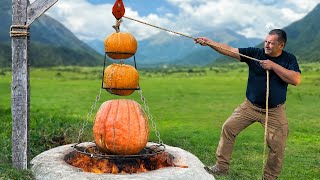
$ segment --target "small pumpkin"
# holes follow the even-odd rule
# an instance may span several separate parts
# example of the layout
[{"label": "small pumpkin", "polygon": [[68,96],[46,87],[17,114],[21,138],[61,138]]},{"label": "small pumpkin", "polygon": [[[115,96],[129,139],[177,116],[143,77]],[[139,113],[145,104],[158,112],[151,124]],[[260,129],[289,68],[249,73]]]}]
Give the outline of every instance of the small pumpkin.
[{"label": "small pumpkin", "polygon": [[[111,93],[114,94],[122,96],[127,96],[131,94],[138,88],[139,84],[139,76],[138,72],[133,66],[124,64],[118,64],[114,63],[108,66],[107,66],[104,72],[103,85],[106,90]],[[118,89],[130,89],[128,90],[116,90]]]},{"label": "small pumpkin", "polygon": [[137,49],[137,42],[134,36],[131,34],[127,32],[115,32],[107,37],[104,42],[105,51],[110,58],[115,59],[126,59],[131,57],[136,53]]},{"label": "small pumpkin", "polygon": [[98,111],[96,115],[94,124],[93,129],[94,137],[96,145],[104,152],[119,155],[131,155],[139,153],[146,145],[148,141],[149,135],[149,128],[147,116],[146,116],[139,103],[135,102],[134,100],[122,99],[118,99],[116,100],[110,100],[103,103]]}]

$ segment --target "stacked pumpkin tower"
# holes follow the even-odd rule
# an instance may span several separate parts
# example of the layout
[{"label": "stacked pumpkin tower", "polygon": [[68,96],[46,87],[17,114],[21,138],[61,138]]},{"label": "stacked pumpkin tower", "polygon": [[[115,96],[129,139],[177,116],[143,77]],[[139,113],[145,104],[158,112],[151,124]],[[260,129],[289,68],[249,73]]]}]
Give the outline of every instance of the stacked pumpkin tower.
[{"label": "stacked pumpkin tower", "polygon": [[122,60],[127,59],[131,57],[136,53],[137,49],[137,42],[134,36],[127,32],[120,32],[119,28],[115,28],[117,32],[110,35],[105,39],[105,53],[112,59],[117,60],[121,63],[119,64],[114,63],[110,65],[105,69],[104,74],[103,88],[107,89],[107,91],[113,94],[120,95],[129,95],[133,93],[135,89],[137,89],[139,85],[139,75],[137,70],[133,66],[124,64]]},{"label": "stacked pumpkin tower", "polygon": [[[93,130],[95,142],[101,151],[109,154],[124,155],[133,155],[139,153],[147,144],[149,136],[149,130],[148,119],[141,107],[139,103],[129,99],[115,99],[104,102],[100,107],[96,115]],[[121,96],[127,96],[131,94],[136,90],[139,89],[139,74],[135,67],[123,63],[123,60],[130,58],[136,53],[137,47],[137,42],[134,36],[127,32],[120,32],[119,28],[120,22],[119,22],[118,26],[114,26],[116,32],[108,36],[105,40],[105,52],[108,57],[119,62],[120,63],[113,63],[104,69],[102,86],[110,93]]]}]

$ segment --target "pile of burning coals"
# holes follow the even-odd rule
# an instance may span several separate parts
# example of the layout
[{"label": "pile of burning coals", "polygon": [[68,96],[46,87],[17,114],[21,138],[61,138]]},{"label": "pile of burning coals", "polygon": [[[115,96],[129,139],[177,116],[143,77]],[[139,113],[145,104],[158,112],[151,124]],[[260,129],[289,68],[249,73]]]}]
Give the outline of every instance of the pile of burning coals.
[{"label": "pile of burning coals", "polygon": [[73,151],[66,155],[64,159],[67,163],[73,166],[80,168],[85,172],[102,173],[110,173],[114,174],[123,173],[138,173],[150,171],[158,169],[165,167],[175,167],[175,164],[173,162],[174,157],[168,153],[164,151],[153,154],[147,154],[151,152],[144,150],[139,155],[133,156],[129,156],[103,155],[97,156],[99,152],[98,148],[89,150],[94,154],[86,153],[83,148],[84,153],[80,151],[78,147],[78,150]]}]

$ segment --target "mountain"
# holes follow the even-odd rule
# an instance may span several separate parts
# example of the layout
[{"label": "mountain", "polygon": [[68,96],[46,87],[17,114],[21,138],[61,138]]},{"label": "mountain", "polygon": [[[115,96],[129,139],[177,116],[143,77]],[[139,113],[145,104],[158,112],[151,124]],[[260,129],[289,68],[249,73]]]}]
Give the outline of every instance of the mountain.
[{"label": "mountain", "polygon": [[[80,65],[90,66],[101,65],[104,53],[103,40],[99,40],[89,41],[85,43],[79,40],[76,36],[60,23],[48,16],[43,15],[31,25],[31,41],[30,62],[32,66],[39,66]],[[204,65],[222,61],[227,58],[217,53],[208,47],[203,47],[194,44],[192,39],[162,31],[146,40],[138,41],[138,50],[136,56],[138,66],[150,66],[167,64],[174,65]],[[320,3],[311,12],[302,19],[284,28],[288,36],[288,42],[285,50],[296,55],[299,61],[311,62],[320,60],[320,25],[317,18],[320,17]],[[8,32],[11,24],[11,0],[1,0],[0,3],[0,66],[11,66],[11,39]],[[197,34],[193,34],[194,37],[206,36],[220,42],[228,44],[235,47],[242,47],[255,46],[264,41],[261,39],[251,39],[236,33],[229,29],[223,29],[212,29]],[[261,47],[263,44],[257,45]]]},{"label": "mountain", "polygon": [[[316,7],[303,18],[283,28],[287,33],[288,41],[285,50],[294,54],[295,54],[299,62],[320,62],[320,25],[319,21],[320,13],[320,2]],[[162,50],[162,54],[155,54],[154,56],[158,55],[167,60],[171,58],[173,60],[168,62],[172,64],[184,65],[188,64],[197,65],[201,65],[217,63],[226,63],[233,62],[230,57],[222,56],[214,51],[210,48],[203,48],[197,45],[192,45],[192,41],[185,39],[180,39],[183,37],[174,37],[171,42],[169,41],[158,46],[160,47],[152,46],[143,46],[142,48],[149,47],[151,52],[158,52],[154,49]],[[232,31],[227,29],[215,29],[210,32],[206,32],[202,34],[196,34],[195,37],[204,36],[211,38],[219,42],[228,44],[234,47],[263,47],[263,40],[259,39],[253,39],[247,38]],[[146,57],[154,57],[147,53]],[[186,56],[181,56],[183,54]]]},{"label": "mountain", "polygon": [[[289,52],[295,55],[299,62],[320,62],[320,26],[319,22],[320,12],[320,2],[314,9],[301,19],[293,23],[288,26],[283,28],[287,34],[287,41],[285,51]],[[263,47],[263,43],[261,43],[256,47]]]},{"label": "mountain", "polygon": [[[136,54],[137,64],[142,66],[161,65],[165,64],[184,65],[205,65],[215,60],[216,58],[222,56],[209,48],[205,48],[198,45],[194,43],[193,39],[161,31],[157,34],[145,40],[138,41],[138,49]],[[205,32],[193,35],[195,37],[205,36],[216,40],[220,42],[226,43],[235,46],[254,46],[261,42],[261,39],[253,38],[247,38],[228,29],[214,29],[209,32]],[[98,40],[87,42],[91,47],[95,49],[102,54],[104,53],[103,46],[103,42]]]},{"label": "mountain", "polygon": [[288,41],[286,47],[286,51],[291,52],[296,55],[297,59],[301,61],[311,62],[320,61],[320,26],[319,22],[320,12],[320,2],[316,7],[303,18],[301,20],[297,21],[286,27],[284,29],[287,33]]},{"label": "mountain", "polygon": [[[41,67],[69,65],[92,66],[101,65],[103,62],[103,57],[82,41],[78,39],[75,35],[60,23],[48,16],[44,14],[33,23],[30,27],[30,62],[31,66]],[[11,39],[9,35],[9,30],[12,23],[11,0],[0,0],[0,20],[1,24],[0,31],[0,66],[11,66]]]}]

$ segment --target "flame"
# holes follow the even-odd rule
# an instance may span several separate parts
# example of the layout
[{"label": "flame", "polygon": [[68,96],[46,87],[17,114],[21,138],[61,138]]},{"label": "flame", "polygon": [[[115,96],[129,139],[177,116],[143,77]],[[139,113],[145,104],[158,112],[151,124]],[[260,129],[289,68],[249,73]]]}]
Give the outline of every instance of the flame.
[{"label": "flame", "polygon": [[91,172],[98,174],[103,174],[103,173],[100,169],[94,168],[93,169],[92,167]]},{"label": "flame", "polygon": [[147,170],[144,165],[144,163],[143,165],[141,162],[140,167],[137,171],[138,172],[147,172]]},{"label": "flame", "polygon": [[[165,153],[160,153],[147,159],[143,159],[127,160],[114,160],[100,159],[88,156],[75,151],[71,152],[69,158],[66,158],[66,162],[71,165],[80,168],[85,172],[91,172],[99,174],[106,173],[118,174],[119,173],[141,173],[166,167],[175,166],[173,162],[173,156],[168,153],[164,152]],[[188,166],[183,166],[184,169]],[[182,167],[181,165],[176,167]]]}]

